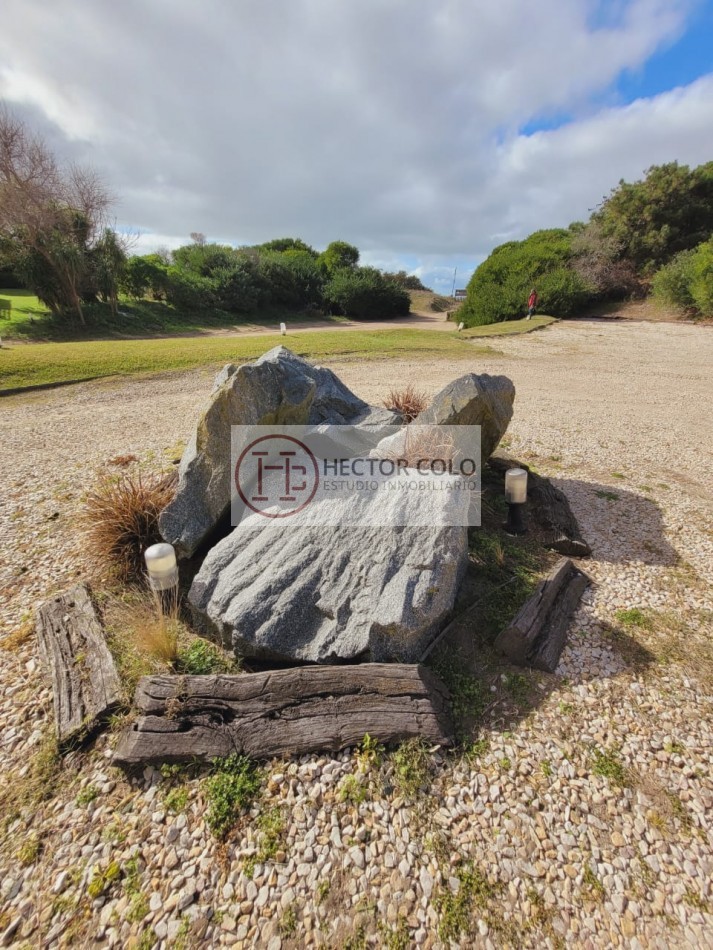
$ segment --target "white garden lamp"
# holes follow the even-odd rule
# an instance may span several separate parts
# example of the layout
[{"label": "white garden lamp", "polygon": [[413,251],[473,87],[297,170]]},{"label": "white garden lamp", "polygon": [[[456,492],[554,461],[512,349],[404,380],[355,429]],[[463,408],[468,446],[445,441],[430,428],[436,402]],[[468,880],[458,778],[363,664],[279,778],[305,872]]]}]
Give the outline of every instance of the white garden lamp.
[{"label": "white garden lamp", "polygon": [[150,586],[155,591],[165,591],[178,586],[178,570],[175,551],[172,545],[165,543],[159,543],[151,546],[146,550],[144,555]]},{"label": "white garden lamp", "polygon": [[286,335],[286,325],[283,321],[280,324],[280,332],[282,336]]},{"label": "white garden lamp", "polygon": [[505,480],[505,496],[508,507],[508,514],[504,529],[509,535],[518,535],[525,534],[527,530],[524,521],[523,514],[524,506],[527,500],[527,470],[522,468],[513,468],[506,471]]}]

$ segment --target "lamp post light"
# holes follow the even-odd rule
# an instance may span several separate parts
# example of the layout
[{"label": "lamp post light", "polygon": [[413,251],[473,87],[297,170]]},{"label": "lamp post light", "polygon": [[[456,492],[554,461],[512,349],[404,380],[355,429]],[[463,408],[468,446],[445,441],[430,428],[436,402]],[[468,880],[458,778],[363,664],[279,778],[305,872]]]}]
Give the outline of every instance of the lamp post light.
[{"label": "lamp post light", "polygon": [[178,601],[178,570],[176,556],[173,546],[167,543],[159,543],[148,547],[144,554],[150,588],[154,593],[160,615],[167,614],[172,617],[176,613]]},{"label": "lamp post light", "polygon": [[505,496],[508,507],[507,519],[504,528],[505,532],[510,535],[521,535],[527,532],[524,520],[524,506],[527,500],[527,470],[520,468],[513,468],[506,471],[505,480]]}]

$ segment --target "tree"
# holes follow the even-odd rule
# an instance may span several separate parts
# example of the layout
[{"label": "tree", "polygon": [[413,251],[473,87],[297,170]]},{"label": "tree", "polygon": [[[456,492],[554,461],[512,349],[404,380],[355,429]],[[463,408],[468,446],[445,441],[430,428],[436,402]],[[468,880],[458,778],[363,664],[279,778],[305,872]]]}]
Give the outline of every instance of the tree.
[{"label": "tree", "polygon": [[600,225],[604,235],[612,238],[620,244],[620,257],[630,260],[639,273],[648,276],[679,252],[696,246],[713,235],[713,161],[691,170],[688,166],[673,162],[648,168],[644,180],[631,183],[622,180],[593,215],[592,220]]},{"label": "tree", "polygon": [[338,271],[342,269],[351,269],[356,267],[358,263],[360,254],[358,249],[354,246],[343,241],[332,241],[325,250],[319,257],[319,262],[325,271],[329,276],[333,276]]},{"label": "tree", "polygon": [[125,245],[112,229],[106,228],[96,245],[93,252],[94,262],[94,272],[98,291],[104,301],[109,302],[112,313],[115,317],[118,307],[118,298],[119,290],[127,263],[127,257]]},{"label": "tree", "polygon": [[283,238],[274,239],[258,246],[258,250],[272,252],[286,253],[297,252],[307,253],[315,259],[318,255],[314,248],[313,248],[301,239],[287,237]]},{"label": "tree", "polygon": [[70,308],[75,310],[81,322],[85,323],[82,307],[83,291],[91,281],[92,251],[104,233],[104,223],[110,200],[108,192],[95,172],[75,166],[61,167],[44,141],[4,107],[0,107],[0,238],[11,242],[17,268],[27,284],[52,311],[57,313]]}]

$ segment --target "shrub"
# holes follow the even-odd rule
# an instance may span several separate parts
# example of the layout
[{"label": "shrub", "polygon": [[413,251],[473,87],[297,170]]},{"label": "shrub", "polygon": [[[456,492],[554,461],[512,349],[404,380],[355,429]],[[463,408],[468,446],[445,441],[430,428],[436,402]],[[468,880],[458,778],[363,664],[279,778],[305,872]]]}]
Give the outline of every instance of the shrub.
[{"label": "shrub", "polygon": [[555,316],[568,316],[589,299],[590,292],[581,277],[568,266],[572,255],[572,234],[563,228],[536,232],[523,241],[506,243],[496,248],[476,270],[468,284],[467,297],[457,316],[469,327],[488,324],[524,316],[527,309],[527,299],[532,286],[537,289],[540,298],[539,309]]},{"label": "shrub", "polygon": [[302,309],[308,307],[319,307],[322,303],[322,291],[324,283],[324,275],[314,258],[307,252],[289,251],[284,253],[271,253],[261,254],[258,266],[265,302],[273,306]]},{"label": "shrub", "polygon": [[383,404],[386,408],[399,413],[403,416],[405,422],[408,424],[426,408],[427,402],[427,398],[425,394],[416,390],[412,385],[410,385],[400,390],[392,389]]},{"label": "shrub", "polygon": [[158,515],[174,496],[177,476],[174,471],[166,475],[142,475],[102,476],[95,487],[87,494],[83,516],[84,526],[89,543],[124,580],[143,574],[143,553],[148,546],[161,540],[158,528]]},{"label": "shrub", "polygon": [[324,289],[325,301],[333,312],[359,318],[372,317],[370,318],[389,317],[408,314],[410,307],[410,298],[406,291],[389,281],[375,268],[359,268],[352,270],[343,269],[337,272],[326,285]]},{"label": "shrub", "polygon": [[652,294],[657,301],[664,305],[686,310],[693,307],[694,303],[691,291],[691,283],[693,275],[693,259],[696,251],[688,250],[678,254],[667,264],[660,268],[652,280]]},{"label": "shrub", "polygon": [[696,309],[703,317],[713,317],[713,238],[698,246],[692,259],[690,291]]},{"label": "shrub", "polygon": [[235,671],[236,664],[226,657],[218,647],[206,640],[200,638],[195,640],[185,649],[181,651],[177,658],[176,667],[179,672],[194,675],[214,674]]},{"label": "shrub", "polygon": [[167,264],[156,254],[130,257],[127,261],[119,284],[123,292],[136,299],[144,298],[149,292],[157,301],[165,296],[167,287]]}]

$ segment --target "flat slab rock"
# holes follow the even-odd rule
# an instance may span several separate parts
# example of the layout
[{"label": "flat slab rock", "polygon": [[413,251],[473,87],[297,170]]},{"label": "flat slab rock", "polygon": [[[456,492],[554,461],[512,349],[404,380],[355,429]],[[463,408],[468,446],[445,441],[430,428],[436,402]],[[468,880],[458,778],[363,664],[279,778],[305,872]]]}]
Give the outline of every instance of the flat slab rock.
[{"label": "flat slab rock", "polygon": [[416,662],[450,616],[458,586],[467,566],[467,529],[463,527],[310,527],[266,525],[260,516],[253,516],[261,522],[254,527],[241,525],[209,552],[188,593],[196,623],[203,631],[243,656],[316,663],[329,663],[362,660]]},{"label": "flat slab rock", "polygon": [[358,744],[366,734],[388,745],[416,736],[441,745],[452,745],[453,729],[448,690],[429,669],[418,665],[365,664],[353,666],[325,667],[311,666],[252,674],[196,676],[153,676],[140,679],[134,702],[142,716],[125,731],[116,750],[113,763],[126,766],[193,761],[207,761],[237,752],[259,758],[303,754],[314,751],[337,751]]},{"label": "flat slab rock", "polygon": [[36,613],[36,629],[41,657],[50,674],[52,682],[56,732],[60,742],[66,742],[92,729],[100,720],[108,715],[122,700],[121,684],[111,655],[106,644],[103,628],[87,587],[78,585],[54,597],[39,607]]}]

